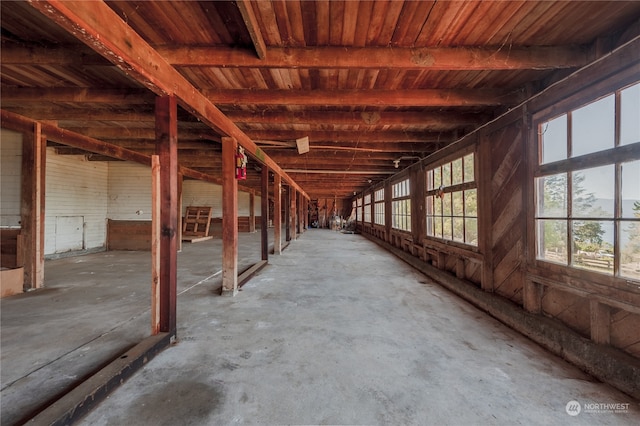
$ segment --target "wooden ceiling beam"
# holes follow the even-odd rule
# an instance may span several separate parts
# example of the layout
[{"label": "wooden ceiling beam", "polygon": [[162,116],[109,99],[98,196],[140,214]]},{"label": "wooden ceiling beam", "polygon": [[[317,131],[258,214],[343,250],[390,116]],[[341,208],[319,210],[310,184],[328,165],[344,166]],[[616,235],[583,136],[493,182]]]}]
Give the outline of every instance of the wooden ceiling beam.
[{"label": "wooden ceiling beam", "polygon": [[[238,89],[218,90],[208,89],[203,91],[208,103],[240,105],[270,105],[343,106],[348,105],[394,107],[460,107],[514,105],[524,100],[524,93],[516,92],[500,89],[429,89],[407,90],[250,90]],[[42,88],[11,88],[3,88],[2,95],[3,101],[12,102],[50,102],[103,103],[115,105],[138,104],[154,105],[154,96],[147,91],[135,89]],[[194,88],[193,96],[199,98],[198,91]],[[223,115],[229,122],[233,124],[227,117]]]},{"label": "wooden ceiling beam", "polygon": [[488,117],[484,114],[480,114],[460,112],[446,112],[432,111],[418,112],[414,111],[362,112],[342,112],[306,110],[297,112],[265,111],[252,112],[244,111],[230,111],[224,112],[231,120],[237,123],[299,124],[338,125],[372,125],[381,126],[400,125],[405,126],[410,125],[432,127],[440,129],[452,129],[462,125],[476,125],[486,122]]},{"label": "wooden ceiling beam", "polygon": [[[438,144],[447,143],[453,141],[453,135],[449,133],[388,131],[383,132],[375,131],[302,131],[280,130],[248,130],[244,132],[258,144],[262,141],[279,141],[284,142],[291,141],[304,136],[308,136],[311,144],[318,143],[341,142],[357,144],[352,146],[366,148],[367,142],[389,142],[393,143],[410,142],[426,144]],[[93,137],[97,139],[133,141],[137,139],[154,140],[156,130],[145,128],[92,127],[91,127],[92,128],[69,128],[71,131]],[[178,137],[179,143],[183,140],[192,141],[196,140],[217,142],[221,141],[219,137],[207,131],[187,130],[179,130]]]},{"label": "wooden ceiling beam", "polygon": [[[87,135],[98,139],[113,140],[127,140],[131,141],[136,139],[151,140],[155,140],[155,128],[125,127],[89,127],[75,128],[68,128],[74,132]],[[179,129],[178,134],[178,140],[198,141],[196,140],[205,141],[220,142],[221,138],[210,130]]]},{"label": "wooden ceiling beam", "polygon": [[236,4],[242,16],[244,22],[251,38],[253,42],[256,53],[259,60],[265,60],[267,57],[267,48],[257,20],[250,2],[247,0],[236,0]]},{"label": "wooden ceiling beam", "polygon": [[[576,68],[587,65],[589,48],[581,46],[482,46],[405,48],[389,47],[348,47],[326,46],[307,48],[294,48],[266,47],[249,2],[243,0],[236,2],[254,43],[255,53],[248,49],[213,46],[154,46],[155,50],[171,65],[186,67],[222,67],[301,69],[381,69],[445,71],[450,70],[474,71],[501,70],[542,70]],[[109,65],[108,61],[97,55],[70,47],[49,47],[8,45],[0,51],[2,63],[9,65]]]},{"label": "wooden ceiling beam", "polygon": [[[308,136],[311,143],[316,142],[351,142],[356,143],[379,142],[418,142],[426,144],[435,143],[447,143],[453,141],[453,134],[446,132],[437,133],[431,132],[375,131],[301,131],[279,130],[247,130],[246,133],[253,139],[260,143],[260,141],[293,141],[298,138]],[[362,147],[367,147],[364,145],[358,145]]]},{"label": "wooden ceiling beam", "polygon": [[153,106],[155,103],[155,96],[147,90],[141,89],[96,89],[69,87],[46,88],[34,87],[2,87],[2,96],[3,102],[35,102],[40,104],[44,102],[63,102],[86,103],[121,105],[133,105],[140,104]]},{"label": "wooden ceiling beam", "polygon": [[219,133],[234,138],[247,152],[257,157],[272,170],[308,198],[307,194],[271,159],[248,137],[179,72],[172,66],[138,34],[129,26],[104,2],[41,0],[29,0],[28,4],[114,64],[158,96],[175,95],[182,107],[196,116]]},{"label": "wooden ceiling beam", "polygon": [[[318,111],[310,110],[293,112],[287,111],[274,111],[266,110],[257,112],[245,111],[222,111],[230,120],[236,123],[300,124],[331,125],[343,125],[409,126],[423,126],[440,130],[449,130],[466,125],[478,125],[485,122],[490,118],[485,114],[476,113],[428,111],[348,112]],[[153,112],[139,112],[127,110],[95,109],[88,110],[84,109],[63,107],[35,107],[11,107],[10,110],[18,114],[27,116],[37,120],[80,121],[115,121],[146,122],[153,123],[155,119]],[[3,101],[6,106],[7,100],[3,94]]]},{"label": "wooden ceiling beam", "polygon": [[214,104],[249,105],[271,105],[338,106],[342,107],[346,105],[393,107],[459,107],[513,105],[517,104],[524,100],[524,93],[500,89],[432,89],[402,90],[257,90],[232,89],[207,89],[202,91]]}]

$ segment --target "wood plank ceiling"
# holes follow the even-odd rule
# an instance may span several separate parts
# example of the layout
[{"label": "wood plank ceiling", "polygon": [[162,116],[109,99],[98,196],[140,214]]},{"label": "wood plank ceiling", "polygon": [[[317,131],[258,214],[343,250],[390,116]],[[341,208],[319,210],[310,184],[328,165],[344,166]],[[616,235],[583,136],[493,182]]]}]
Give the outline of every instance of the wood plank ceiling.
[{"label": "wood plank ceiling", "polygon": [[[640,1],[466,1],[246,0],[240,1],[107,1],[108,7],[192,86],[213,103],[313,198],[347,198],[452,142],[592,60],[640,34]],[[41,2],[1,1],[1,109],[36,119],[56,122],[59,127],[149,155],[154,151],[154,93],[145,87],[145,82],[115,65],[40,11],[45,9]],[[182,166],[219,179],[222,131],[212,128],[182,107],[179,116],[179,161]],[[259,189],[260,162],[251,158],[246,186]],[[109,158],[52,143],[61,154],[83,155],[100,162]],[[299,154],[294,140],[309,136],[311,152]],[[69,1],[70,10],[87,6]]]}]

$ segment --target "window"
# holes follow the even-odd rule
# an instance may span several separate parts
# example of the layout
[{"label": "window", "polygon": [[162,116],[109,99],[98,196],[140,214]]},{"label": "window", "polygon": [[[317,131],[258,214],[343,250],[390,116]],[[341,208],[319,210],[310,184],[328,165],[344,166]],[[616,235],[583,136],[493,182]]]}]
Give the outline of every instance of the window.
[{"label": "window", "polygon": [[358,197],[356,200],[356,212],[357,218],[360,222],[362,219],[362,207],[363,201],[362,197]]},{"label": "window", "polygon": [[392,185],[392,228],[404,231],[411,231],[411,210],[410,187],[410,182],[408,178]]},{"label": "window", "polygon": [[478,246],[477,192],[475,177],[474,153],[470,153],[453,161],[441,165],[435,168],[427,170],[426,176],[427,182],[426,205],[427,236],[454,241],[470,245]]},{"label": "window", "polygon": [[558,116],[536,120],[538,131],[539,164],[535,175],[536,203],[536,253],[537,259],[624,278],[640,279],[640,119],[640,82]]},{"label": "window", "polygon": [[384,187],[375,191],[374,196],[374,223],[378,225],[385,225],[385,206],[384,191]]},{"label": "window", "polygon": [[371,194],[368,194],[364,196],[364,206],[363,221],[367,223],[371,223]]}]

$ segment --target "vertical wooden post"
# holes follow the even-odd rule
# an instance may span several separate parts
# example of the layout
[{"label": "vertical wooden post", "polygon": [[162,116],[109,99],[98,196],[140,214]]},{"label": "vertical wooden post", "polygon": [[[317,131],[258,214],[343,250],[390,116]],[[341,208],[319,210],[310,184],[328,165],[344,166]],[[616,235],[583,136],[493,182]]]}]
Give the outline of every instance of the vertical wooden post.
[{"label": "vertical wooden post", "polygon": [[[255,195],[252,191],[251,193],[249,193],[250,198],[249,203],[249,232],[252,233],[256,232],[255,219]],[[265,167],[267,166],[263,166],[263,168]]]},{"label": "vertical wooden post", "polygon": [[590,320],[591,338],[595,343],[602,344],[610,344],[610,326],[611,322],[610,313],[610,307],[595,300],[591,300],[590,305]]},{"label": "vertical wooden post", "polygon": [[222,137],[222,236],[223,250],[222,273],[222,295],[230,296],[234,296],[238,293],[237,268],[238,230],[238,208],[237,181],[235,177],[235,156],[237,149],[237,142],[234,138]]},{"label": "vertical wooden post", "polygon": [[291,187],[287,186],[284,204],[285,219],[284,217],[285,229],[285,241],[291,241],[292,236],[291,235],[291,224],[290,226],[291,216],[290,200],[291,198]]},{"label": "vertical wooden post", "polygon": [[152,268],[151,305],[151,321],[152,335],[157,335],[160,331],[160,272],[161,258],[160,254],[161,232],[161,219],[160,221],[161,208],[160,163],[158,155],[151,155],[152,190],[152,227],[151,246]]},{"label": "vertical wooden post", "polygon": [[156,151],[159,157],[160,171],[160,187],[158,197],[160,197],[160,236],[159,302],[160,306],[159,319],[159,331],[175,334],[176,327],[177,277],[178,195],[177,114],[177,102],[175,96],[156,97],[155,125],[156,139]]},{"label": "vertical wooden post", "polygon": [[274,233],[274,254],[278,255],[281,254],[282,250],[281,234],[282,222],[281,211],[282,205],[281,198],[282,200],[281,189],[282,191],[281,182],[281,176],[275,173],[274,178],[274,185],[273,189],[274,195],[274,215],[273,219]]},{"label": "vertical wooden post", "polygon": [[412,236],[414,243],[422,244],[426,236],[426,176],[423,168],[416,166],[412,171],[410,176],[412,221]]},{"label": "vertical wooden post", "polygon": [[262,260],[268,260],[269,249],[268,236],[269,204],[269,170],[267,166],[263,164],[261,179],[261,238]]},{"label": "vertical wooden post", "polygon": [[22,180],[21,203],[21,215],[23,251],[20,255],[24,260],[24,290],[39,288],[43,286],[44,280],[44,217],[45,187],[46,137],[42,136],[40,123],[34,123],[33,132],[25,133],[23,137],[22,152]]},{"label": "vertical wooden post", "polygon": [[385,239],[387,243],[392,243],[391,237],[392,221],[392,188],[390,180],[386,180],[384,184],[384,196],[385,202],[384,206],[385,214]]},{"label": "vertical wooden post", "polygon": [[492,188],[492,164],[491,141],[488,136],[483,136],[479,142],[479,148],[477,157],[475,164],[476,176],[478,176],[478,213],[479,247],[483,255],[482,271],[481,276],[481,288],[486,291],[492,292],[494,287],[493,278],[493,257],[492,253],[493,245],[493,239]]},{"label": "vertical wooden post", "polygon": [[292,186],[289,187],[290,191],[290,201],[289,207],[290,213],[290,221],[289,225],[290,229],[290,235],[292,240],[296,240],[297,238],[296,226],[297,218],[296,210],[297,196],[297,192]]},{"label": "vertical wooden post", "polygon": [[182,218],[182,203],[183,183],[184,177],[182,173],[179,173],[178,176],[177,186],[178,196],[177,208],[178,226],[178,239],[177,237],[178,252],[182,252],[182,225],[183,227]]}]

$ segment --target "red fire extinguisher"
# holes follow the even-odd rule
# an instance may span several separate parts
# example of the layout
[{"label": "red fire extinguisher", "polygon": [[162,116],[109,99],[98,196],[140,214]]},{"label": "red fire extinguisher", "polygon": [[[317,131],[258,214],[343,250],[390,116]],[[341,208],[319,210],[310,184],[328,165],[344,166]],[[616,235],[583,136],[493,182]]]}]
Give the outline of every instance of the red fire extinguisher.
[{"label": "red fire extinguisher", "polygon": [[246,175],[247,157],[245,153],[244,154],[244,149],[240,146],[238,146],[237,154],[236,152],[235,157],[236,164],[235,171],[235,175],[237,180],[246,180]]}]

